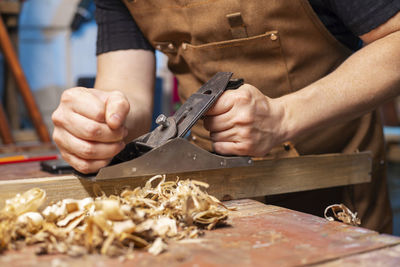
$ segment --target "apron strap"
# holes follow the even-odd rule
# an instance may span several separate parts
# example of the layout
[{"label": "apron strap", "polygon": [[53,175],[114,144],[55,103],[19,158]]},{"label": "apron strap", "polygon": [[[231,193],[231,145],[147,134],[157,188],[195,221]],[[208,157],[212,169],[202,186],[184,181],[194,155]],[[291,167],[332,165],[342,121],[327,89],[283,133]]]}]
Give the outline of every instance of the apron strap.
[{"label": "apron strap", "polygon": [[228,20],[229,24],[231,28],[232,37],[235,39],[244,38],[248,37],[247,31],[240,12],[235,12],[237,13],[234,13],[226,15],[226,17]]}]

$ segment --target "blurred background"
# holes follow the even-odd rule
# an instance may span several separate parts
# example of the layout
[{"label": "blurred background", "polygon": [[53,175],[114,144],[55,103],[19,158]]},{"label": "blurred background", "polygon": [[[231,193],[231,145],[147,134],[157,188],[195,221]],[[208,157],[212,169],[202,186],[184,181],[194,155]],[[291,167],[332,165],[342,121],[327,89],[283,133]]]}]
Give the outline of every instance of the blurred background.
[{"label": "blurred background", "polygon": [[[2,141],[2,151],[6,151],[10,146],[40,144],[46,137],[39,136],[35,130],[41,119],[50,135],[52,131],[51,114],[58,105],[60,96],[65,89],[76,86],[92,87],[96,74],[96,64],[95,49],[97,28],[94,19],[94,4],[92,0],[29,0],[25,1],[11,0],[0,0],[0,12],[4,26],[4,31],[0,31],[2,47],[0,58],[0,95],[2,104],[0,110],[0,126]],[[385,125],[385,136],[387,143],[387,160],[389,176],[389,187],[394,214],[395,235],[400,235],[400,101],[398,97],[381,108]],[[172,114],[177,104],[176,83],[166,66],[166,58],[161,54],[157,53],[157,72],[156,93],[154,109],[154,117],[161,113]],[[39,112],[39,121],[35,123],[31,119],[36,107]],[[27,105],[30,98],[34,104]],[[16,53],[12,58],[12,47]],[[18,80],[14,80],[14,75],[19,76]],[[9,40],[11,47],[6,45]],[[21,93],[21,87],[26,88]]]},{"label": "blurred background", "polygon": [[[96,60],[95,51],[97,28],[94,18],[95,5],[92,0],[30,0],[24,1],[0,0],[0,9],[7,32],[18,55],[20,64],[42,115],[44,122],[50,133],[52,132],[51,114],[57,106],[62,92],[67,88],[78,86],[92,87],[96,74]],[[20,142],[34,142],[37,137],[27,110],[20,96],[11,71],[8,70],[5,58],[0,56],[0,91],[3,103],[15,141]],[[157,74],[155,106],[155,115],[160,113],[171,114],[174,105],[172,91],[175,82],[167,69],[164,55],[157,54]]]}]

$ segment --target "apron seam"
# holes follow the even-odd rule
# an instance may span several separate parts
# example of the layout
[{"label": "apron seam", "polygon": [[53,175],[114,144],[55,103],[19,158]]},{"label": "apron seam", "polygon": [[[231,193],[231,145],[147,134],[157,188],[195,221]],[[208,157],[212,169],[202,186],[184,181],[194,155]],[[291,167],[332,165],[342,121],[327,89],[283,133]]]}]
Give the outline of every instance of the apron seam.
[{"label": "apron seam", "polygon": [[291,79],[290,78],[289,67],[288,69],[287,63],[286,56],[283,48],[281,42],[281,38],[280,35],[278,39],[279,43],[279,49],[281,54],[282,60],[283,60],[286,72],[286,75],[285,75],[289,85],[290,92],[292,93],[294,92]]},{"label": "apron seam", "polygon": [[[154,11],[154,10],[173,9],[183,9],[195,7],[207,4],[209,3],[221,1],[222,0],[207,0],[201,2],[182,5],[183,6],[176,5],[172,5],[161,7],[157,7],[155,6],[150,9],[151,8],[140,9],[140,8],[137,10],[150,10]],[[124,1],[127,5],[131,4],[135,4],[134,3],[130,3],[125,0]],[[143,0],[145,1],[147,0]]]},{"label": "apron seam", "polygon": [[[255,41],[259,39],[267,38],[267,37],[272,35],[273,34],[279,34],[278,30],[273,30],[259,35],[248,37],[237,39],[232,39],[207,43],[195,45],[196,44],[186,43],[187,47],[193,49],[218,49],[232,47],[237,47],[247,45],[248,42]],[[279,46],[281,45],[279,41]]]}]

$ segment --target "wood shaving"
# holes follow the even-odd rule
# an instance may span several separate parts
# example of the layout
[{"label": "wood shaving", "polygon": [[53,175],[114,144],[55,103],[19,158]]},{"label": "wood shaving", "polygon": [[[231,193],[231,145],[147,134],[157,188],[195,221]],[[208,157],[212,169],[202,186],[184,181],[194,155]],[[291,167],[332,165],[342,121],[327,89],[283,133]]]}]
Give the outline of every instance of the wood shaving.
[{"label": "wood shaving", "polygon": [[[327,220],[331,221],[335,221],[335,219],[336,219],[346,224],[356,226],[360,225],[361,223],[360,219],[357,216],[357,212],[353,213],[350,209],[343,204],[335,204],[327,207],[324,212],[324,216]],[[333,217],[327,215],[330,210],[332,211],[333,215]]]},{"label": "wood shaving", "polygon": [[207,194],[200,188],[208,188],[208,184],[192,180],[165,181],[165,176],[157,175],[148,180],[144,187],[131,190],[126,189],[119,196],[113,195],[107,197],[104,193],[98,194],[96,198],[86,198],[81,200],[65,199],[40,210],[46,196],[45,191],[37,188],[32,189],[7,201],[4,208],[0,213],[0,251],[17,248],[18,240],[22,240],[26,244],[40,244],[37,254],[63,253],[76,257],[91,253],[99,253],[104,255],[132,257],[133,250],[137,248],[144,248],[149,252],[156,255],[165,251],[169,240],[181,240],[187,238],[196,238],[202,234],[202,229],[211,229],[220,224],[226,223],[228,215],[228,209],[216,198]]}]

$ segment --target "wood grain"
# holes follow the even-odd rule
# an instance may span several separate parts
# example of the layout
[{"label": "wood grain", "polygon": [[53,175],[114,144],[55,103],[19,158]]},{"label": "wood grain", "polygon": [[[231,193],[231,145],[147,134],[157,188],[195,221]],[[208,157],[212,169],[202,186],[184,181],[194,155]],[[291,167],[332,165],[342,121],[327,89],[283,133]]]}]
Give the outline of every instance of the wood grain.
[{"label": "wood grain", "polygon": [[[369,182],[371,169],[371,154],[367,152],[354,154],[332,154],[303,156],[295,158],[287,158],[272,160],[261,160],[253,162],[255,166],[194,172],[179,173],[168,175],[167,179],[194,179],[206,182],[210,185],[207,192],[223,200],[245,198],[324,188]],[[34,187],[38,187],[47,191],[48,201],[57,201],[64,198],[82,198],[94,195],[94,188],[99,188],[107,194],[117,194],[125,188],[134,188],[138,186],[143,186],[148,177],[137,177],[96,181],[90,179],[80,178],[74,175],[52,177],[17,179],[0,179],[0,199],[4,200]],[[0,207],[5,204],[1,202]]]}]

